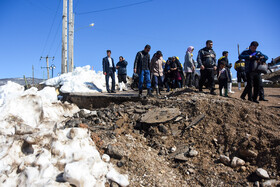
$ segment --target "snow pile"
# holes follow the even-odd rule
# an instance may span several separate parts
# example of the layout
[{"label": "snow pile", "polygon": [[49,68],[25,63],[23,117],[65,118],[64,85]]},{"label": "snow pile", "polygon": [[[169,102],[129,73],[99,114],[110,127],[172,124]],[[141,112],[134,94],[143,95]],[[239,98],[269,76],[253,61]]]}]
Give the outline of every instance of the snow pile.
[{"label": "snow pile", "polygon": [[39,92],[35,87],[25,91],[23,87],[15,83],[9,82],[4,86],[0,87],[0,183],[4,186],[39,186],[60,187],[65,186],[70,187],[70,184],[80,187],[105,186],[106,180],[112,180],[118,183],[122,186],[128,186],[129,184],[127,176],[121,175],[114,169],[112,165],[103,161],[93,142],[87,129],[77,128],[71,128],[63,129],[63,123],[67,116],[71,116],[79,111],[79,108],[75,105],[67,103],[64,104],[57,100],[55,88],[47,87]]},{"label": "snow pile", "polygon": [[49,86],[61,86],[60,91],[64,93],[81,93],[85,92],[88,93],[105,92],[106,90],[106,86],[105,77],[102,72],[100,72],[96,73],[95,71],[91,70],[89,64],[88,66],[80,67],[75,68],[73,72],[66,73],[61,75],[58,77],[53,78],[46,81],[45,84]]}]

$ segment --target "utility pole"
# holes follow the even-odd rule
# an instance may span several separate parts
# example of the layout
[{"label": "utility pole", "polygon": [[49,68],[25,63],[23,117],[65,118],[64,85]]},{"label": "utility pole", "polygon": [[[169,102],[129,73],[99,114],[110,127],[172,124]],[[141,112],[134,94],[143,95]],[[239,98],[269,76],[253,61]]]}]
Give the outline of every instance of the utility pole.
[{"label": "utility pole", "polygon": [[[50,70],[49,63],[49,59],[48,55],[45,57],[41,57],[40,60],[43,58],[47,59],[46,60],[46,67],[41,67],[41,69],[44,68],[48,69],[47,70],[47,79],[51,78],[49,76],[49,68]],[[54,59],[54,57],[51,58]]]},{"label": "utility pole", "polygon": [[32,65],[32,83],[34,86],[34,65]]},{"label": "utility pole", "polygon": [[73,55],[74,53],[74,22],[73,5],[73,0],[69,0],[69,50],[68,71],[71,72],[73,71],[74,63]]},{"label": "utility pole", "polygon": [[63,21],[62,28],[62,53],[61,70],[61,74],[66,73],[67,73],[67,0],[63,0],[63,13],[62,20],[63,18],[62,23]]}]

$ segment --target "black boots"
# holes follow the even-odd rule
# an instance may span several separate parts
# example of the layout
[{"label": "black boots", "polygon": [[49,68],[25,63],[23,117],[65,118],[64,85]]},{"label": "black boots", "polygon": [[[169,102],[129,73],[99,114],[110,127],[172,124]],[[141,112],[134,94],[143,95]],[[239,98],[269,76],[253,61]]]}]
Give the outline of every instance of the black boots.
[{"label": "black boots", "polygon": [[142,97],[142,90],[139,90],[139,97]]},{"label": "black boots", "polygon": [[147,96],[148,97],[153,97],[153,94],[151,93],[151,89],[148,89]]}]

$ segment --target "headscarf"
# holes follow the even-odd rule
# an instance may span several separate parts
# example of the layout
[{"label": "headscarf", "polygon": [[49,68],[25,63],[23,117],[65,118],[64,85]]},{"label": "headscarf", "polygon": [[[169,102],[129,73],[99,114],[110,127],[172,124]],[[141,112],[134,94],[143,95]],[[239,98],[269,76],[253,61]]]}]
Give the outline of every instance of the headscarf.
[{"label": "headscarf", "polygon": [[189,46],[187,50],[187,52],[193,53],[192,52],[192,50],[195,48],[193,46]]}]

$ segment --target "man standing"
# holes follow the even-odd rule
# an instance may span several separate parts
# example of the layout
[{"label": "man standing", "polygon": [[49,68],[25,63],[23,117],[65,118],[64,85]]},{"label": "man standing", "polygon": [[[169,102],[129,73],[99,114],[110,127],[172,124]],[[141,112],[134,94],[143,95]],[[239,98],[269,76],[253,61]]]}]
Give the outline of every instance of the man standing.
[{"label": "man standing", "polygon": [[235,62],[235,66],[234,67],[237,72],[237,79],[238,85],[238,89],[241,90],[241,85],[242,79],[246,88],[247,83],[247,79],[245,69],[245,61],[243,60],[239,60]]},{"label": "man standing", "polygon": [[206,47],[198,51],[197,61],[200,68],[201,75],[199,83],[199,91],[202,91],[202,88],[205,83],[205,82],[207,78],[209,84],[210,90],[210,94],[215,95],[217,94],[213,91],[215,90],[214,73],[217,69],[216,62],[216,55],[213,49],[212,50],[213,44],[214,43],[210,40],[207,40],[206,43]]},{"label": "man standing", "polygon": [[[105,76],[106,84],[106,88],[108,93],[116,93],[115,88],[115,73],[116,69],[115,67],[113,58],[111,58],[111,50],[107,50],[107,56],[103,58],[103,73]],[[109,80],[110,76],[112,80],[112,86],[110,91],[109,87]]]},{"label": "man standing", "polygon": [[149,52],[151,48],[151,46],[150,45],[146,45],[144,49],[144,50],[138,52],[135,59],[134,66],[134,73],[137,73],[139,77],[139,96],[142,97],[143,83],[145,78],[147,89],[148,91],[147,96],[153,96],[151,92],[151,88],[150,71],[150,57]]},{"label": "man standing", "polygon": [[217,70],[218,74],[220,70],[219,71],[220,64],[223,60],[225,63],[225,68],[227,69],[228,75],[228,88],[227,88],[229,93],[235,93],[232,90],[232,77],[230,69],[231,69],[232,65],[232,63],[229,63],[228,58],[228,51],[223,51],[222,56],[218,61],[218,68],[217,66],[218,72]]},{"label": "man standing", "polygon": [[[264,59],[267,60],[268,58],[267,56],[263,54],[259,51],[257,51],[258,43],[259,42],[254,41],[252,42],[251,43],[249,49],[242,52],[239,57],[240,60],[243,59],[245,60],[245,68],[247,79],[247,85],[244,90],[241,96],[241,99],[245,100],[245,97],[248,93],[248,100],[258,103],[257,98],[259,94],[261,85],[262,82],[260,73],[254,70],[254,64],[256,60]],[[252,88],[254,85],[254,93],[252,98]]]}]

